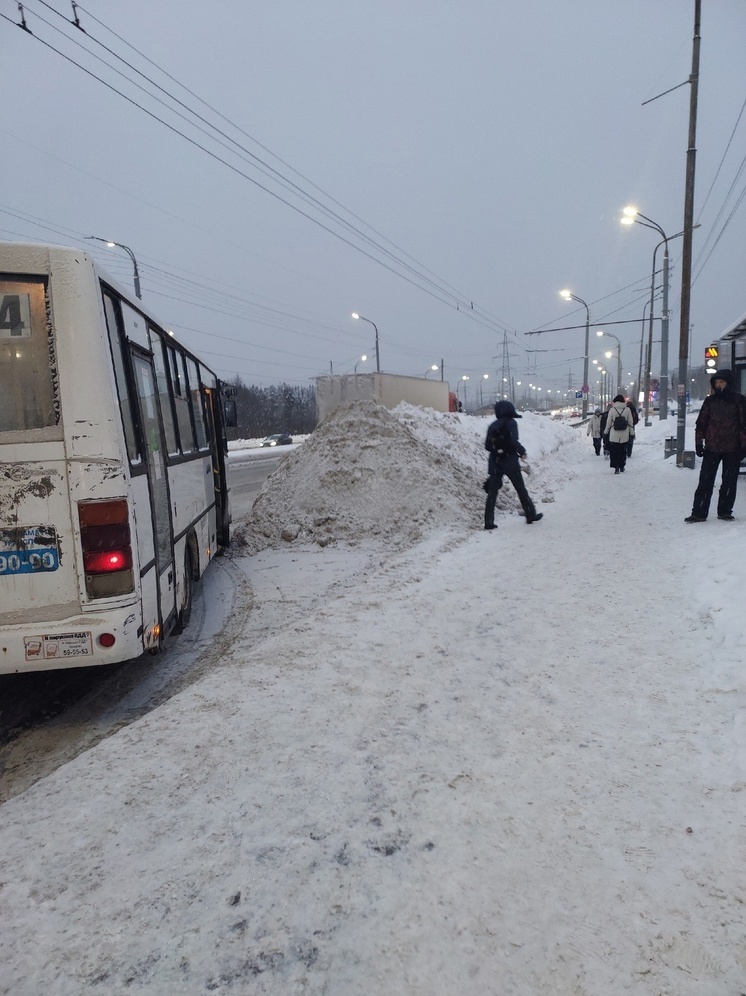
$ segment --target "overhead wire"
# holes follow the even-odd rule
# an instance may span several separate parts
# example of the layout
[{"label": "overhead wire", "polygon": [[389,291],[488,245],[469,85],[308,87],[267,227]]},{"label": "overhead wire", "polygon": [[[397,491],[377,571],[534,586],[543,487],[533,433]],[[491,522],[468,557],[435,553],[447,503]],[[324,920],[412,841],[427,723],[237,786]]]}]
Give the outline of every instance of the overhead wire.
[{"label": "overhead wire", "polygon": [[[378,251],[383,253],[399,266],[411,271],[416,279],[413,279],[374,255],[361,246],[356,244],[339,232],[330,227],[289,201],[254,178],[250,176],[242,170],[182,131],[109,82],[104,79],[44,39],[35,34],[25,27],[26,32],[32,37],[67,61],[75,66],[104,86],[124,99],[153,119],[231,170],[283,203],[310,221],[388,270],[441,302],[451,307],[458,307],[459,303],[468,309],[469,302],[466,295],[462,295],[460,300],[442,286],[445,282],[438,278],[440,284],[397,257],[389,250],[377,243],[354,226],[306,193],[301,192],[307,204],[310,197],[326,215],[344,226],[354,234],[361,238]],[[79,42],[75,41],[75,44],[82,48],[90,55],[124,78],[129,82],[163,105],[167,107],[157,96],[149,92],[101,58],[84,46],[80,46]],[[68,21],[60,12],[55,10],[43,0],[32,0],[32,2],[39,2],[62,18],[65,23],[72,26],[73,22]],[[488,327],[495,325],[504,331],[505,326],[488,313]],[[33,11],[34,15],[54,30],[59,31],[37,12]],[[284,183],[299,189],[294,183],[283,178]],[[204,134],[204,130],[191,121],[189,126],[197,128]],[[168,108],[173,113],[177,113],[183,120],[184,116],[173,108]],[[467,310],[463,311],[467,317],[474,319],[474,316]],[[253,154],[239,146],[245,152],[254,159],[258,158]],[[135,72],[147,79],[142,73],[134,67],[130,67]],[[188,110],[196,117],[200,117],[197,113],[190,109]],[[182,104],[178,99],[169,94],[170,98]],[[8,18],[2,15],[5,20],[11,23],[15,23]],[[117,55],[116,57],[129,66],[127,62]],[[219,131],[214,125],[210,124],[211,129]],[[423,283],[429,284],[430,288],[423,286]],[[84,36],[88,37],[88,32],[83,32]],[[443,298],[444,293],[449,299]],[[70,38],[65,33],[64,38]],[[233,139],[228,139],[236,144]],[[274,172],[272,167],[267,167]]]}]

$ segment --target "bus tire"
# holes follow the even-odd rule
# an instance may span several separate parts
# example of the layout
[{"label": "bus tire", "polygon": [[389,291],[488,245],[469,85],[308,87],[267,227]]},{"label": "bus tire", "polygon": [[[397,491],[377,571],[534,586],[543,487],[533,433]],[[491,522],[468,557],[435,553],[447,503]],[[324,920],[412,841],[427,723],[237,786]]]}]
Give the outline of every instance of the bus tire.
[{"label": "bus tire", "polygon": [[177,615],[177,620],[173,630],[176,634],[183,632],[189,623],[192,611],[194,583],[194,575],[192,553],[188,541],[185,548],[184,563],[184,573],[182,605]]}]

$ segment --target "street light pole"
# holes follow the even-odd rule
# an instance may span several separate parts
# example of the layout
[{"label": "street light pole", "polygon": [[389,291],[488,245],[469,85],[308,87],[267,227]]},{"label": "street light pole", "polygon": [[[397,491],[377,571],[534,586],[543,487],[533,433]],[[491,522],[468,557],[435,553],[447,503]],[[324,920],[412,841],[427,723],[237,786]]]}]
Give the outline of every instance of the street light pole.
[{"label": "street light pole", "polygon": [[599,336],[605,336],[614,338],[617,345],[617,386],[616,384],[617,393],[621,393],[622,371],[621,346],[619,339],[615,335],[604,330],[598,330],[596,334]]},{"label": "street light pole", "polygon": [[[661,245],[665,246],[664,253],[662,282],[661,342],[659,416],[660,420],[666,420],[668,416],[668,368],[669,318],[668,304],[669,288],[669,252],[668,243],[674,239],[684,235],[684,230],[669,238],[656,222],[637,211],[633,206],[624,207],[622,223],[629,225],[637,223],[657,231],[662,237],[662,241],[657,244],[654,250],[651,284],[651,309],[649,319],[649,355],[652,359],[653,302],[655,289],[655,267],[657,250]],[[649,373],[646,382],[646,405],[645,424],[648,424]]]},{"label": "street light pole", "polygon": [[573,294],[568,290],[562,290],[559,295],[566,300],[573,300],[582,304],[586,310],[585,342],[584,353],[584,366],[582,392],[583,396],[582,401],[582,417],[586,419],[588,411],[588,394],[589,390],[588,379],[589,347],[590,312],[587,303],[582,299]]},{"label": "street light pole", "polygon": [[128,246],[114,241],[98,237],[93,236],[84,238],[87,240],[95,240],[104,242],[108,247],[117,247],[121,248],[127,252],[132,260],[134,271],[134,287],[136,296],[139,300],[142,298],[140,286],[140,280],[137,261],[133,252]]},{"label": "street light pole", "polygon": [[376,369],[379,374],[380,372],[379,340],[378,329],[374,322],[357,313],[353,312],[352,315],[353,319],[362,320],[374,326],[375,334]]},{"label": "street light pole", "polygon": [[682,269],[678,376],[677,393],[677,464],[684,467],[686,402],[687,368],[689,359],[692,253],[696,152],[696,132],[699,76],[701,0],[695,0],[692,64],[690,78],[690,107],[685,186],[684,221],[684,238],[682,256]]}]

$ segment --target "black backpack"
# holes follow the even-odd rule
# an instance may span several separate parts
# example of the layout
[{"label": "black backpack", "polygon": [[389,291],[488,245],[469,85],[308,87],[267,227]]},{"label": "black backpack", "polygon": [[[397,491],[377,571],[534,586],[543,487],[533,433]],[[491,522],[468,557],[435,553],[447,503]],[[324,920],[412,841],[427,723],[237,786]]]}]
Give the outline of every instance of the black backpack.
[{"label": "black backpack", "polygon": [[617,414],[613,421],[613,427],[615,431],[622,432],[628,428],[628,424],[627,420],[623,414]]},{"label": "black backpack", "polygon": [[503,421],[496,423],[489,429],[485,443],[485,449],[498,455],[504,455],[512,452],[512,448],[506,425]]}]

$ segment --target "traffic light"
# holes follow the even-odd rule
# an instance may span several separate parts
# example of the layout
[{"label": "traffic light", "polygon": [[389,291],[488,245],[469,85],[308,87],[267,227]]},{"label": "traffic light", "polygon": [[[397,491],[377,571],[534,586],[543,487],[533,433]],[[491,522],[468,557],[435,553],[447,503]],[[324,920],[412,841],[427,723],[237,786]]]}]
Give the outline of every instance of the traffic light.
[{"label": "traffic light", "polygon": [[706,371],[710,376],[716,372],[718,364],[718,344],[713,344],[705,348],[705,365]]}]

